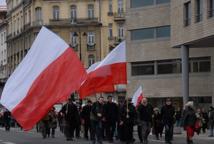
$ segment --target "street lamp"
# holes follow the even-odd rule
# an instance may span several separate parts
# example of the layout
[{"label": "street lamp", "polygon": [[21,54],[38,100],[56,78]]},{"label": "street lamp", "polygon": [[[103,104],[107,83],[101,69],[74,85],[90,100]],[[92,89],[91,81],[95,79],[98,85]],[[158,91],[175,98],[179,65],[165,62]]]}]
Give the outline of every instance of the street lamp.
[{"label": "street lamp", "polygon": [[79,52],[80,60],[82,60],[82,56],[81,43],[82,39],[81,41],[82,37],[83,36],[87,36],[87,35],[84,31],[81,36],[81,34],[80,30],[79,32],[74,32],[73,35],[75,37],[79,37]]}]

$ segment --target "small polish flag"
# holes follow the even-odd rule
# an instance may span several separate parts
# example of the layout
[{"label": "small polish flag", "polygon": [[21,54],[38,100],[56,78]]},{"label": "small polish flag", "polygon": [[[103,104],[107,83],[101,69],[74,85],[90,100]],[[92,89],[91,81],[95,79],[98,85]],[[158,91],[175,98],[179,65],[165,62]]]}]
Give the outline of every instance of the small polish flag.
[{"label": "small polish flag", "polygon": [[142,99],[143,99],[143,95],[142,86],[139,86],[139,88],[137,90],[134,94],[132,98],[132,102],[136,108],[139,104],[140,104]]},{"label": "small polish flag", "polygon": [[26,130],[30,130],[50,109],[54,104],[64,99],[68,98],[71,93],[79,89],[80,85],[86,78],[86,72],[78,57],[74,51],[60,38],[52,32],[43,26],[40,31],[31,48],[25,57],[15,70],[6,83],[0,101],[0,103],[10,111],[12,115],[22,127]]},{"label": "small polish flag", "polygon": [[114,92],[115,90],[114,85],[123,84],[127,84],[127,80],[126,61],[126,48],[125,41],[123,41],[114,49],[100,62],[94,66],[90,67],[88,71],[88,75],[86,80],[82,85],[78,92],[79,92],[81,98],[83,98],[97,93],[108,92]]}]

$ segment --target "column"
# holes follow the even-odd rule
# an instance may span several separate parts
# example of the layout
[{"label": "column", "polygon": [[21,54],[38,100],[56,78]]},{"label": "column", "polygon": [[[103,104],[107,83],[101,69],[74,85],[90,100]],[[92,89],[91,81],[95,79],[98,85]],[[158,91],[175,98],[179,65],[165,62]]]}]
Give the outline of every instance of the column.
[{"label": "column", "polygon": [[184,106],[187,102],[189,98],[189,47],[184,45],[181,46],[181,50],[182,66],[182,90],[183,100],[183,104]]}]

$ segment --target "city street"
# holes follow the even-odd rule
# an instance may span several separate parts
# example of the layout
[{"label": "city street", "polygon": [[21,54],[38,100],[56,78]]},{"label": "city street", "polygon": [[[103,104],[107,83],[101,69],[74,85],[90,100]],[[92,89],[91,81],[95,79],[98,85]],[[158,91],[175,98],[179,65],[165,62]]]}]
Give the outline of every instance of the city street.
[{"label": "city street", "polygon": [[[87,141],[83,139],[76,139],[73,141],[66,141],[63,135],[57,130],[56,137],[57,138],[52,138],[42,139],[42,136],[34,130],[33,130],[29,132],[24,132],[19,129],[15,128],[12,128],[10,132],[6,132],[2,127],[0,130],[0,144],[63,144],[61,143],[69,144],[67,143],[74,144],[90,144],[90,141]],[[207,137],[207,134],[203,135],[203,134],[198,136],[196,135],[194,139],[195,144],[213,144],[214,140],[214,138]],[[173,144],[185,144],[185,139],[184,134],[178,134],[174,136],[174,139]],[[150,135],[149,142],[151,144],[162,144],[165,142],[162,140],[154,140],[152,135],[151,137]],[[135,144],[139,144],[139,142],[137,138]],[[120,142],[116,140],[115,144],[120,144]],[[108,144],[108,142],[104,142],[104,144]]]}]

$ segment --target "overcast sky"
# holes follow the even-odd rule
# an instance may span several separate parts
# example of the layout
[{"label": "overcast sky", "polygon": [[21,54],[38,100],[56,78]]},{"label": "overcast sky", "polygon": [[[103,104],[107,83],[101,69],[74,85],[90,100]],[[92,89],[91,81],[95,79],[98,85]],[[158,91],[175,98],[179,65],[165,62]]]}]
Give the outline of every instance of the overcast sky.
[{"label": "overcast sky", "polygon": [[5,3],[6,0],[0,0],[0,5],[6,5],[6,1]]}]

